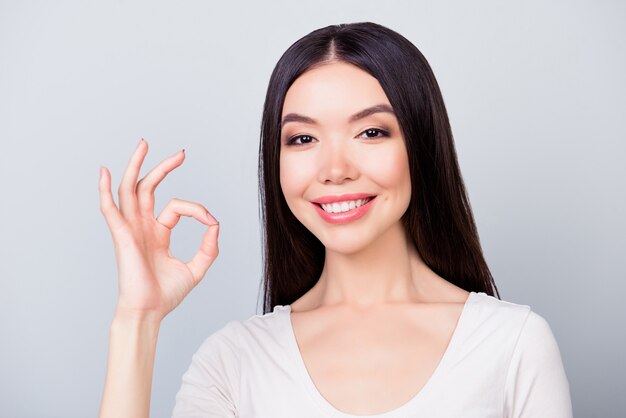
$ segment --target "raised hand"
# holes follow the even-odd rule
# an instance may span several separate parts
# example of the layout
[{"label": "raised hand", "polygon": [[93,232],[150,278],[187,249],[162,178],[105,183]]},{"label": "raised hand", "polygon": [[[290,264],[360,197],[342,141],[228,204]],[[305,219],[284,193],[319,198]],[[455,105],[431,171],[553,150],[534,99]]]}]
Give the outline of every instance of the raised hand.
[{"label": "raised hand", "polygon": [[[99,179],[100,208],[113,237],[119,280],[119,298],[115,314],[160,322],[167,314],[173,310],[202,279],[218,254],[218,222],[201,204],[172,198],[158,217],[154,218],[154,190],[170,171],[182,164],[185,155],[183,150],[162,161],[141,179],[137,181],[141,166],[147,153],[148,145],[145,140],[141,140],[131,158],[118,188],[119,208],[115,204],[111,191],[111,177],[108,169],[102,166]],[[173,257],[169,249],[171,231],[179,221],[180,216],[191,216],[208,226],[199,250],[187,264]]]}]

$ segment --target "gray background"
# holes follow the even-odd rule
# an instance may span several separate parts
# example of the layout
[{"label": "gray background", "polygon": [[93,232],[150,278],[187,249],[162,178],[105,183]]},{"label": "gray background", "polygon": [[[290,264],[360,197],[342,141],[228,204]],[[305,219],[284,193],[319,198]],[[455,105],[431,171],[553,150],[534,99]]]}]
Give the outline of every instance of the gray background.
[{"label": "gray background", "polygon": [[[110,168],[115,189],[140,136],[148,139],[150,148],[141,176],[161,160],[185,146],[187,160],[157,188],[157,214],[172,196],[204,204],[221,221],[220,256],[198,287],[165,320],[160,331],[153,382],[152,417],[169,417],[183,374],[203,339],[229,321],[260,313],[261,256],[256,170],[261,109],[271,70],[284,50],[307,32],[329,24],[370,20],[387,26],[409,38],[427,57],[441,86],[451,120],[462,172],[466,181],[486,257],[505,300],[528,305],[548,320],[558,341],[569,380],[576,417],[619,417],[626,408],[621,381],[626,373],[624,319],[626,224],[624,119],[626,114],[624,1],[513,2],[387,2],[358,0],[338,2],[232,2],[0,1],[0,307],[0,417],[86,417],[98,414],[106,368],[109,328],[117,296],[117,275],[111,238],[98,206],[98,166]],[[172,253],[187,261],[195,252],[204,229],[195,219],[183,218],[173,234]]]}]

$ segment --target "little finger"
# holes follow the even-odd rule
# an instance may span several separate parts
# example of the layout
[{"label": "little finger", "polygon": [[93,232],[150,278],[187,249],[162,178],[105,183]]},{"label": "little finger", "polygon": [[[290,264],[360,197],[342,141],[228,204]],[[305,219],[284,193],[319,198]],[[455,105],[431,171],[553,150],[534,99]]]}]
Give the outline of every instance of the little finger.
[{"label": "little finger", "polygon": [[100,203],[100,209],[104,216],[110,230],[113,232],[124,224],[124,220],[117,207],[113,198],[110,187],[111,183],[111,179],[110,174],[107,168],[101,166],[100,171],[99,187]]}]

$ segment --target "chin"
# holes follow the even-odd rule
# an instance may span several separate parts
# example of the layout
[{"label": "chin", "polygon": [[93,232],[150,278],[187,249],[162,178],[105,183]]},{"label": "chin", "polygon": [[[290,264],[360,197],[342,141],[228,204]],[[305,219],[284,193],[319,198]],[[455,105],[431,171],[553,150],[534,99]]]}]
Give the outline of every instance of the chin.
[{"label": "chin", "polygon": [[326,236],[320,237],[318,234],[318,237],[326,249],[327,252],[334,252],[348,255],[357,253],[365,249],[373,243],[375,237],[369,236],[356,236],[353,234],[349,234],[346,230],[346,233],[328,234],[323,234]]}]

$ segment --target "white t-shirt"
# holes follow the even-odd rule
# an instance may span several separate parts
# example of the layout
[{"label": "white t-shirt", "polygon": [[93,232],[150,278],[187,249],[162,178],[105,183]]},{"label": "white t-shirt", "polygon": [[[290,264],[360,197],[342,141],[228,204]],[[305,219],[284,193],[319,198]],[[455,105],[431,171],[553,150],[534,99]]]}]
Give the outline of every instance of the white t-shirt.
[{"label": "white t-shirt", "polygon": [[500,300],[483,292],[470,292],[445,353],[435,371],[421,390],[404,404],[390,411],[374,415],[355,415],[342,412],[329,403],[316,388],[307,371],[299,351],[290,318],[291,305],[276,305],[271,313],[253,315],[245,320],[232,320],[208,337],[193,356],[190,367],[183,376],[173,413],[174,418],[224,417],[257,418],[406,418],[413,417],[448,418],[569,418],[573,416],[568,382],[557,343],[548,323],[528,306]]}]

